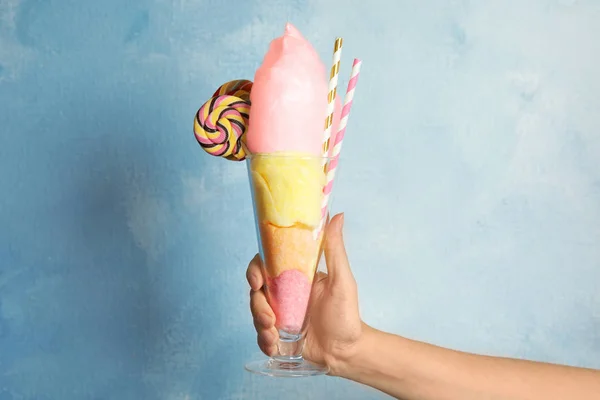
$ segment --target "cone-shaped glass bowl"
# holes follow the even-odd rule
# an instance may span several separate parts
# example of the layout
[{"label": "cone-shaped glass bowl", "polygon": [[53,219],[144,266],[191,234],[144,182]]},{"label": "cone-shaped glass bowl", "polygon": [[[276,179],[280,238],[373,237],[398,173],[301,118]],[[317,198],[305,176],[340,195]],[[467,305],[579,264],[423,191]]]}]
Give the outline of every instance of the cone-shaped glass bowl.
[{"label": "cone-shaped glass bowl", "polygon": [[324,237],[324,219],[328,214],[329,199],[325,197],[323,190],[326,182],[325,166],[329,160],[323,157],[290,153],[256,154],[247,157],[247,163],[262,270],[265,281],[264,291],[268,302],[275,314],[279,340],[277,354],[269,358],[248,363],[245,368],[251,372],[270,376],[299,377],[327,374],[327,367],[309,362],[302,357],[304,334],[309,323],[308,306],[317,267],[321,256]]}]

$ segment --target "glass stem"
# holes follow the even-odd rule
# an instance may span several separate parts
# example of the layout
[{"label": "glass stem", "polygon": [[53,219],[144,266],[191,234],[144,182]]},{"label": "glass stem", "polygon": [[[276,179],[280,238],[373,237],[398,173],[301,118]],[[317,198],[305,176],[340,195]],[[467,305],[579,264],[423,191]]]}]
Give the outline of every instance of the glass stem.
[{"label": "glass stem", "polygon": [[278,343],[278,354],[272,358],[276,359],[280,361],[285,361],[292,362],[296,360],[302,360],[302,354],[304,343],[304,335],[300,334],[290,334],[284,331],[280,330],[279,332],[280,336]]}]

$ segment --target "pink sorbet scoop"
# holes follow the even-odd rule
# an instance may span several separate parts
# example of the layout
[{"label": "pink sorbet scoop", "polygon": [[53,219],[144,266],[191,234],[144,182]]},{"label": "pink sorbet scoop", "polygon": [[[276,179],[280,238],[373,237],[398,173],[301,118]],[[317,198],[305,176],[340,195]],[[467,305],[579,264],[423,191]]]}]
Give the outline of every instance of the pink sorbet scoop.
[{"label": "pink sorbet scoop", "polygon": [[[247,132],[247,145],[251,153],[298,152],[321,155],[325,120],[327,111],[328,73],[315,50],[294,26],[288,23],[283,36],[272,41],[262,64],[256,72],[250,97],[251,105],[249,124]],[[340,104],[338,96],[336,100],[336,111],[332,129],[332,141],[335,136],[339,122],[339,112]]]}]

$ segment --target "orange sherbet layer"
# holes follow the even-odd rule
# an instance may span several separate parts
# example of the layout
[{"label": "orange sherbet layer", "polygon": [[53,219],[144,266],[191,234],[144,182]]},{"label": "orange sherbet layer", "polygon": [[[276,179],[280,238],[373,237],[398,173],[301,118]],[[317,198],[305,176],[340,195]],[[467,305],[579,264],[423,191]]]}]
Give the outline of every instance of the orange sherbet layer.
[{"label": "orange sherbet layer", "polygon": [[322,234],[316,239],[313,238],[312,230],[302,226],[295,226],[282,228],[273,225],[267,222],[260,223],[260,230],[267,274],[272,277],[276,277],[285,271],[294,269],[303,272],[312,282],[320,253],[320,249]]}]

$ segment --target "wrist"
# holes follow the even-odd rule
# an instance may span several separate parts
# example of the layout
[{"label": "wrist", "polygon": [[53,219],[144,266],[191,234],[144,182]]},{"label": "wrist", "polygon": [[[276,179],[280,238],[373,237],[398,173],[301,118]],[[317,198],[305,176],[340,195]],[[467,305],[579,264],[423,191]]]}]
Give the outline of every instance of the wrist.
[{"label": "wrist", "polygon": [[330,375],[348,379],[352,379],[352,377],[358,373],[358,369],[365,360],[361,360],[372,351],[372,344],[377,340],[376,337],[380,332],[363,322],[361,328],[361,333],[358,339],[353,343],[336,352],[337,354],[331,357],[328,363],[331,370]]},{"label": "wrist", "polygon": [[[377,388],[387,393],[404,393],[410,387],[414,372],[411,365],[415,360],[408,355],[416,356],[412,341],[397,335],[384,332],[363,324],[362,334],[351,351],[347,352],[345,356],[338,359],[338,363],[333,370],[336,376]],[[407,363],[407,359],[411,359],[411,363]]]}]

